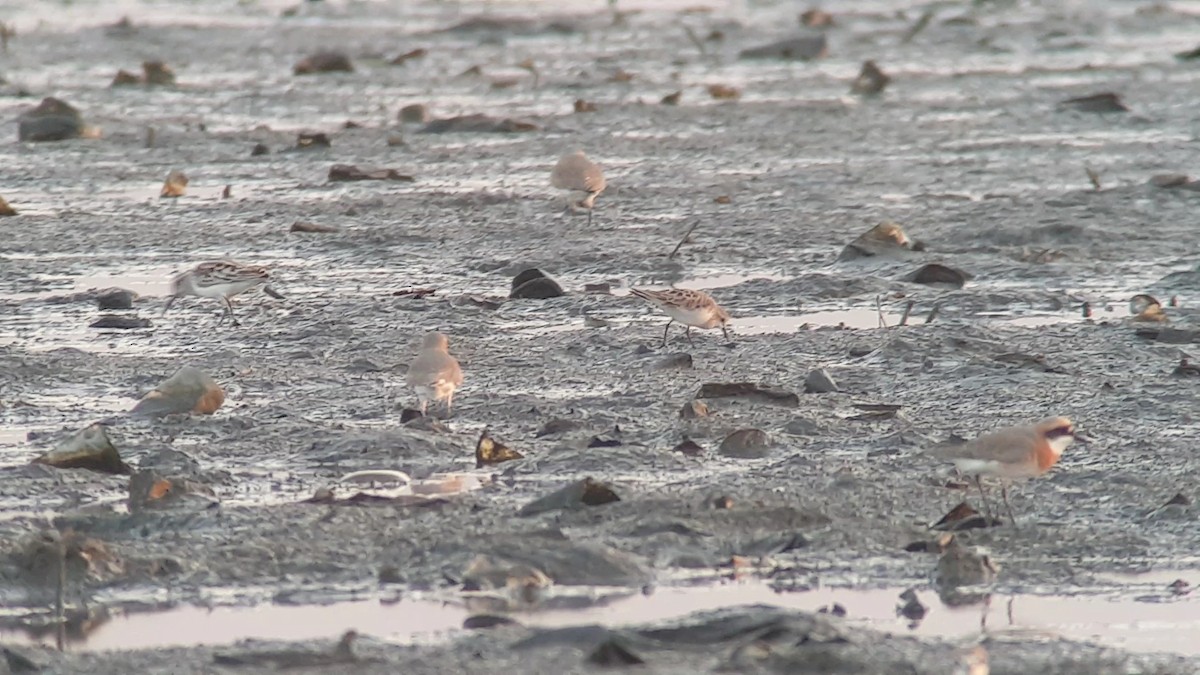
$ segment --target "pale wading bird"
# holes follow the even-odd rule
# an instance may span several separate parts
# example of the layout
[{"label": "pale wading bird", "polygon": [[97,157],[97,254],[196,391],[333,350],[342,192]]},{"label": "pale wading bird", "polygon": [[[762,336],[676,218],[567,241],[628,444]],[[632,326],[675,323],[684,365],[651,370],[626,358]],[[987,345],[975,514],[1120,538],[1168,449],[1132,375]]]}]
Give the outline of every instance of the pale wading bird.
[{"label": "pale wading bird", "polygon": [[230,260],[203,262],[190,270],[179,275],[172,280],[171,294],[163,311],[164,316],[178,298],[189,295],[207,298],[218,298],[224,302],[225,313],[222,317],[222,323],[226,316],[232,320],[233,325],[240,325],[234,316],[231,298],[256,287],[263,286],[264,292],[276,299],[284,298],[268,285],[269,273],[265,267],[243,264]]},{"label": "pale wading bird", "polygon": [[425,415],[428,403],[432,401],[445,401],[447,415],[451,414],[453,394],[463,381],[463,375],[458,361],[448,353],[448,337],[440,332],[429,332],[424,336],[422,344],[415,358],[410,365],[406,377],[406,384],[415,390],[419,400],[421,414]]},{"label": "pale wading bird", "polygon": [[986,509],[990,511],[981,481],[982,477],[994,477],[1000,480],[1002,488],[1002,498],[1011,522],[1015,525],[1015,519],[1007,498],[1008,484],[1013,481],[1038,477],[1050,470],[1059,460],[1066,448],[1076,441],[1086,444],[1090,440],[1077,432],[1067,417],[1053,417],[1032,425],[1014,426],[983,434],[970,441],[960,444],[935,447],[928,451],[931,455],[954,464],[961,474],[973,477]]},{"label": "pale wading bird", "polygon": [[671,318],[664,329],[662,346],[667,345],[667,337],[670,325],[677,321],[685,325],[685,334],[690,344],[693,344],[690,335],[690,327],[706,329],[720,327],[726,339],[730,339],[726,325],[730,322],[730,315],[710,296],[702,291],[686,289],[669,289],[658,291],[631,288],[629,293],[662,309]]},{"label": "pale wading bird", "polygon": [[585,209],[588,214],[588,225],[591,226],[593,209],[596,197],[606,188],[606,181],[599,166],[586,157],[582,149],[562,156],[551,172],[550,183],[554,188],[563,192],[569,200],[569,209]]}]

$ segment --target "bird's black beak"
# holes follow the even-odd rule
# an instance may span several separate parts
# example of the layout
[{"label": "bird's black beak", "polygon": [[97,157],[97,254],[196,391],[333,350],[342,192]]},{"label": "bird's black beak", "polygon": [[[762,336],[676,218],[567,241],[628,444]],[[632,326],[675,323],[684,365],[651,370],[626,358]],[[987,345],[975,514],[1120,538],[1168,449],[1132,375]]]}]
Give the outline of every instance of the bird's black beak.
[{"label": "bird's black beak", "polygon": [[1081,433],[1076,432],[1072,434],[1075,441],[1084,445],[1089,445],[1093,440],[1087,436],[1086,436]]}]

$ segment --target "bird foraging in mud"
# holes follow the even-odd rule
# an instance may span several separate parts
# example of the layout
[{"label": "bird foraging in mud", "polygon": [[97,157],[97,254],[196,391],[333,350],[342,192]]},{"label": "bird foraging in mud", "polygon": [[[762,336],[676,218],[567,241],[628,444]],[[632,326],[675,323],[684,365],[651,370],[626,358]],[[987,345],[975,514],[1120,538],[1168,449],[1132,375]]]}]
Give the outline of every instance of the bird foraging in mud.
[{"label": "bird foraging in mud", "polygon": [[428,403],[432,402],[445,401],[447,415],[451,414],[454,391],[463,383],[463,373],[457,360],[448,353],[448,337],[440,332],[429,332],[424,336],[422,344],[415,358],[410,365],[406,377],[406,384],[416,391],[419,401],[421,414],[425,415]]},{"label": "bird foraging in mud", "polygon": [[1007,497],[1008,484],[1012,481],[1037,477],[1046,473],[1058,462],[1066,448],[1076,441],[1086,444],[1090,440],[1077,432],[1072,422],[1067,417],[1053,417],[1032,425],[1014,426],[983,434],[970,441],[959,444],[938,446],[928,451],[931,455],[954,464],[960,473],[973,477],[987,511],[991,512],[981,481],[984,476],[999,478],[1002,488],[1002,498],[1011,522],[1015,524],[1015,519]]},{"label": "bird foraging in mud", "polygon": [[177,298],[189,295],[208,298],[218,298],[223,300],[225,311],[221,321],[228,317],[235,326],[240,325],[234,316],[231,298],[259,286],[263,287],[264,292],[276,299],[284,299],[268,283],[270,278],[268,270],[263,266],[248,265],[229,260],[203,262],[192,269],[177,276],[172,281],[171,294],[163,311],[164,316]]},{"label": "bird foraging in mud", "polygon": [[685,325],[685,334],[690,344],[694,345],[690,336],[690,327],[706,329],[720,327],[726,339],[729,339],[727,325],[731,319],[728,313],[709,295],[701,291],[688,289],[669,289],[658,291],[630,288],[630,293],[660,308],[671,318],[664,329],[662,346],[667,345],[667,337],[670,325],[677,321]]},{"label": "bird foraging in mud", "polygon": [[592,214],[596,197],[605,190],[606,182],[603,173],[599,166],[587,158],[582,149],[562,156],[551,172],[550,182],[553,187],[564,193],[569,201],[569,208],[586,210],[588,214],[588,226],[592,221]]}]

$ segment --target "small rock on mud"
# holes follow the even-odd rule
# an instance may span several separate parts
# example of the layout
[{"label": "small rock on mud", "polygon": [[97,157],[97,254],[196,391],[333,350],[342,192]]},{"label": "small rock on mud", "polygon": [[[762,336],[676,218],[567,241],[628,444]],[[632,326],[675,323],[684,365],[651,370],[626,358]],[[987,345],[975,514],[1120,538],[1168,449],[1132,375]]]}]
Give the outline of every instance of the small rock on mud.
[{"label": "small rock on mud", "polygon": [[177,170],[173,170],[168,173],[163,186],[160,192],[160,198],[177,198],[183,196],[189,183],[189,178],[181,171]]},{"label": "small rock on mud", "polygon": [[1128,112],[1129,108],[1123,103],[1119,95],[1111,92],[1105,92],[1062,101],[1060,105],[1067,108],[1083,112],[1096,113],[1121,113]]},{"label": "small rock on mud", "polygon": [[563,296],[563,289],[556,281],[537,268],[531,268],[522,271],[515,276],[511,284],[510,298],[537,299],[545,299]]},{"label": "small rock on mud", "polygon": [[223,404],[225,396],[220,386],[204,372],[192,366],[185,366],[140,400],[130,412],[136,415],[158,416],[183,413],[212,414]]},{"label": "small rock on mud", "polygon": [[767,385],[763,385],[747,382],[734,382],[732,383],[704,383],[694,397],[698,399],[711,398],[743,398],[753,400],[758,400],[787,407],[798,407],[800,402],[797,394]]},{"label": "small rock on mud", "polygon": [[792,38],[745,50],[740,53],[740,58],[751,59],[811,60],[825,56],[828,52],[827,37],[823,34],[809,35]]},{"label": "small rock on mud", "polygon": [[824,368],[818,368],[810,371],[805,381],[805,393],[835,393],[840,390],[832,377]]},{"label": "small rock on mud", "polygon": [[527,504],[519,510],[518,515],[523,516],[528,516],[555,510],[566,510],[578,508],[582,506],[596,506],[620,501],[619,496],[607,485],[587,477]]},{"label": "small rock on mud", "polygon": [[88,328],[129,330],[133,329],[147,328],[152,326],[152,322],[149,318],[106,314],[101,316],[90,324]]},{"label": "small rock on mud", "polygon": [[736,431],[728,435],[722,442],[718,449],[719,453],[727,457],[742,459],[757,459],[765,457],[769,454],[771,447],[771,441],[769,436],[763,429],[749,428]]},{"label": "small rock on mud", "polygon": [[414,182],[415,178],[410,175],[402,174],[398,171],[391,168],[367,170],[351,165],[338,164],[331,167],[327,178],[332,182],[340,182],[374,180],[385,180],[405,182]]},{"label": "small rock on mud", "polygon": [[910,249],[913,244],[901,226],[893,222],[885,221],[875,226],[858,237],[844,248],[838,259],[843,261],[888,254]]},{"label": "small rock on mud", "polygon": [[47,97],[36,107],[21,114],[18,120],[18,137],[20,141],[40,142],[65,140],[82,136],[84,132],[84,122],[78,110],[69,104],[54,97]]},{"label": "small rock on mud", "polygon": [[537,131],[541,128],[533,123],[511,118],[496,118],[481,114],[475,114],[435,120],[430,122],[419,131],[423,133],[516,133]]},{"label": "small rock on mud", "polygon": [[426,124],[431,118],[428,108],[425,104],[412,104],[401,107],[398,113],[398,120],[404,123],[419,124]]},{"label": "small rock on mud", "polygon": [[133,305],[134,293],[124,289],[110,289],[100,293],[96,298],[99,310],[120,310],[131,309]]},{"label": "small rock on mud", "polygon": [[130,479],[128,505],[131,512],[138,512],[151,509],[186,508],[197,509],[205,509],[219,503],[211,487],[192,479],[184,477],[165,477],[153,469],[137,471]]},{"label": "small rock on mud", "polygon": [[108,474],[128,475],[133,473],[132,469],[124,462],[108,434],[108,427],[100,423],[94,423],[61,442],[52,450],[37,458],[32,462],[62,469],[81,468]]},{"label": "small rock on mud", "polygon": [[477,469],[492,465],[523,458],[523,455],[491,437],[489,430],[485,428],[478,439],[475,450],[476,467]]},{"label": "small rock on mud", "polygon": [[878,67],[874,61],[869,60],[864,62],[858,75],[852,84],[851,89],[852,93],[867,96],[877,95],[883,91],[892,79]]},{"label": "small rock on mud", "polygon": [[929,263],[904,276],[901,280],[913,283],[927,285],[940,285],[959,289],[963,288],[968,280],[972,278],[970,274],[960,269],[936,263]]},{"label": "small rock on mud", "polygon": [[338,51],[327,50],[317,52],[306,57],[294,65],[293,70],[294,74],[301,75],[335,72],[353,72],[354,68],[350,58],[345,54]]}]

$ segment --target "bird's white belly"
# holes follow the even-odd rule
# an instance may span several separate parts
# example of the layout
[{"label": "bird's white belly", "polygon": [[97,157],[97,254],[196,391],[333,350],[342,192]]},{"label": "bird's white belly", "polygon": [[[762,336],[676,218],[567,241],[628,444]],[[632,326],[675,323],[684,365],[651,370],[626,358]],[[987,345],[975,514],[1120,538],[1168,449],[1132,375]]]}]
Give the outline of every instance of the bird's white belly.
[{"label": "bird's white belly", "polygon": [[414,389],[420,399],[427,401],[439,401],[444,400],[454,393],[456,387],[454,384],[444,380],[440,380],[429,385],[415,385]]},{"label": "bird's white belly", "polygon": [[242,293],[260,284],[261,280],[250,280],[200,287],[196,289],[195,293],[197,296],[211,298],[232,297]]},{"label": "bird's white belly", "polygon": [[1036,464],[1025,465],[1027,464],[1006,463],[993,460],[967,459],[955,459],[954,464],[961,473],[968,475],[994,476],[1005,478],[1024,478],[1037,476]]},{"label": "bird's white belly", "polygon": [[674,320],[687,325],[700,328],[709,328],[713,326],[711,312],[706,309],[692,309],[668,306],[664,306],[664,311]]}]

